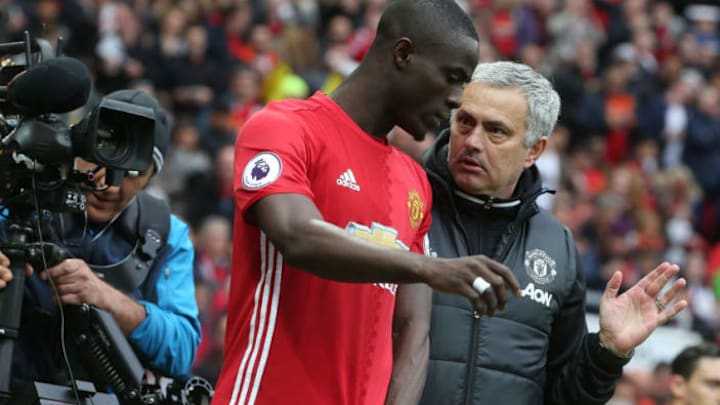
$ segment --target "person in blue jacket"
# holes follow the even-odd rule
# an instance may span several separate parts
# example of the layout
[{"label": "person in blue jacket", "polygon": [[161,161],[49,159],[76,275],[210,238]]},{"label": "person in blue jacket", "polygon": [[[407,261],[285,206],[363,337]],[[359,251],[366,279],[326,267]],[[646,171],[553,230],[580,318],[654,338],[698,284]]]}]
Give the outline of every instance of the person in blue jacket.
[{"label": "person in blue jacket", "polygon": [[[65,306],[87,304],[103,309],[111,314],[137,354],[143,366],[159,375],[177,378],[186,376],[194,360],[201,333],[194,290],[193,269],[194,250],[190,239],[188,226],[169,212],[167,204],[143,191],[150,178],[162,168],[164,153],[170,142],[167,116],[156,100],[147,94],[136,90],[120,90],[105,97],[152,108],[156,117],[154,135],[153,162],[147,170],[140,172],[127,172],[120,186],[105,186],[105,169],[80,159],[76,159],[76,168],[80,170],[96,169],[95,178],[97,189],[89,193],[86,212],[79,214],[52,214],[53,240],[70,253],[70,257],[44,271],[27,271],[21,318],[20,335],[15,344],[11,374],[14,385],[20,387],[29,382],[38,381],[60,384],[69,382],[60,344],[60,321],[58,301]],[[9,259],[0,252],[0,290],[12,281]],[[82,378],[82,363],[73,358],[71,349],[70,363],[76,378]],[[57,291],[56,296],[48,279],[53,281]]]}]

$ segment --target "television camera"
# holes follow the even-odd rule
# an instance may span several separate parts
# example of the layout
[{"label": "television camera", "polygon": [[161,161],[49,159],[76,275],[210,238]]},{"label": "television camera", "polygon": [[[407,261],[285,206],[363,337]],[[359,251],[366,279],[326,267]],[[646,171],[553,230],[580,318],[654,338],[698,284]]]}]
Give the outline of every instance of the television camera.
[{"label": "television camera", "polygon": [[86,210],[87,192],[98,189],[93,177],[97,170],[81,171],[74,167],[75,158],[81,158],[106,169],[105,186],[120,185],[127,172],[147,170],[152,160],[153,138],[146,135],[154,131],[155,117],[152,109],[104,97],[79,123],[70,126],[66,113],[86,106],[92,83],[88,69],[79,60],[62,56],[62,38],[58,42],[57,52],[44,40],[32,39],[26,31],[24,41],[0,44],[0,69],[0,208],[5,234],[0,243],[0,249],[11,261],[13,280],[0,294],[0,404],[28,403],[159,404],[199,404],[209,402],[213,388],[203,380],[191,379],[185,383],[173,382],[163,387],[142,385],[143,368],[111,315],[92,306],[64,307],[74,343],[88,349],[89,356],[80,356],[84,367],[91,371],[94,381],[73,381],[71,388],[38,382],[20,399],[10,388],[13,347],[19,331],[26,263],[38,270],[48,269],[69,256],[66,251],[45,239],[43,235],[53,235],[49,218],[56,212],[82,212]]}]

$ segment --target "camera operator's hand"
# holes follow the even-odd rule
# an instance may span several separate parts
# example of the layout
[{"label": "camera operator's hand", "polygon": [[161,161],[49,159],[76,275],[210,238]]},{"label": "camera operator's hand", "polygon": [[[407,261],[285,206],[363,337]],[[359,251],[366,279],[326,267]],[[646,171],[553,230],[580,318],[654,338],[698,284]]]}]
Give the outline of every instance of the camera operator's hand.
[{"label": "camera operator's hand", "polygon": [[507,302],[507,293],[510,292],[519,297],[521,293],[518,281],[512,273],[506,266],[483,255],[477,255],[451,259],[436,259],[429,263],[426,282],[436,290],[463,295],[469,299],[479,315],[494,315],[496,311],[504,309]]},{"label": "camera operator's hand", "polygon": [[41,278],[45,279],[51,277],[57,289],[61,304],[69,304],[80,305],[84,303],[96,306],[111,313],[122,330],[126,335],[132,332],[147,316],[145,307],[115,288],[100,279],[92,270],[84,260],[72,258],[64,260],[57,265],[40,274]]},{"label": "camera operator's hand", "polygon": [[[0,251],[0,290],[4,289],[7,285],[13,278],[12,272],[10,268],[11,264],[10,260]],[[32,267],[29,265],[27,265],[25,270],[26,272],[26,276],[30,276],[32,273]]]},{"label": "camera operator's hand", "polygon": [[3,289],[12,279],[12,273],[10,269],[10,262],[8,258],[0,251],[0,289]]},{"label": "camera operator's hand", "polygon": [[89,267],[86,262],[80,259],[66,259],[41,274],[42,279],[52,278],[56,287],[62,304],[72,304],[79,305],[85,303],[96,306],[101,308],[105,308],[105,300],[108,296],[109,285],[101,280],[97,276]]}]

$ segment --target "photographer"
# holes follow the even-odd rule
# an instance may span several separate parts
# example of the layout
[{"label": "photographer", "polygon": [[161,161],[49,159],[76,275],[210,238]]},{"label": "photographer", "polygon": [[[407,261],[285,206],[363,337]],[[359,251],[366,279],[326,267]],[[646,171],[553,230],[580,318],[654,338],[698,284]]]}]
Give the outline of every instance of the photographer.
[{"label": "photographer", "polygon": [[[144,172],[127,172],[120,186],[105,187],[105,169],[80,159],[76,159],[76,168],[80,170],[93,169],[97,189],[89,193],[86,212],[79,214],[53,214],[51,239],[69,252],[71,257],[43,271],[27,269],[28,277],[25,283],[20,332],[13,355],[12,374],[13,383],[22,385],[34,381],[62,384],[69,380],[58,337],[61,332],[59,304],[72,305],[88,304],[110,312],[145,367],[165,376],[180,377],[186,374],[192,365],[200,338],[200,327],[193,283],[193,248],[186,225],[169,212],[166,204],[143,191],[150,178],[162,168],[163,154],[169,143],[167,117],[157,101],[152,97],[137,90],[123,90],[109,94],[109,98],[151,108],[155,114],[153,162]],[[128,266],[138,267],[141,263],[150,269],[139,284],[130,289],[115,282],[114,274],[128,270]],[[12,282],[9,259],[0,252],[0,289]],[[76,380],[86,378],[80,366],[70,351],[70,363]],[[157,244],[148,244],[145,230],[161,236]],[[57,290],[57,296],[53,290],[49,277]]]}]

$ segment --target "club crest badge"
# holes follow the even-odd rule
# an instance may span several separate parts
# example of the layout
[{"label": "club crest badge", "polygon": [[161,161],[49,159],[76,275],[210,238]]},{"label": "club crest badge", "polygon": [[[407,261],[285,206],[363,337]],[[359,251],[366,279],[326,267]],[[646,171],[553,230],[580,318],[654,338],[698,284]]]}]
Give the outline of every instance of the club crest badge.
[{"label": "club crest badge", "polygon": [[251,190],[259,189],[272,183],[279,178],[282,171],[282,164],[280,158],[275,154],[271,152],[262,152],[255,156],[248,162],[243,171],[242,180],[244,188]]},{"label": "club crest badge", "polygon": [[411,190],[408,195],[407,208],[408,206],[410,224],[412,228],[417,229],[422,221],[424,217],[424,203],[420,197],[419,193],[415,190]]},{"label": "club crest badge", "polygon": [[547,284],[552,282],[557,274],[555,260],[550,257],[545,251],[538,249],[535,249],[525,252],[525,258],[524,263],[526,272],[537,284]]}]

